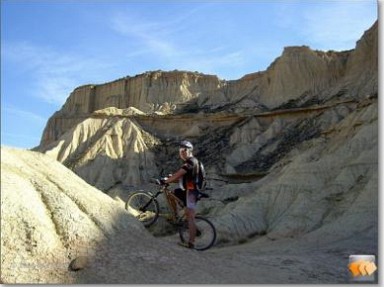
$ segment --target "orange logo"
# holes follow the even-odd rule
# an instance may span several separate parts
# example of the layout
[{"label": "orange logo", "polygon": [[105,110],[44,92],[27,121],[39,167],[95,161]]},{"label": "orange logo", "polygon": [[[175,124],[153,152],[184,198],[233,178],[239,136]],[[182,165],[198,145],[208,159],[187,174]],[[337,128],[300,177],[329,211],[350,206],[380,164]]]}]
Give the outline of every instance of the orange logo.
[{"label": "orange logo", "polygon": [[369,255],[351,255],[349,261],[348,268],[351,274],[353,279],[374,279],[373,275],[377,269],[377,267],[375,263],[375,256]]},{"label": "orange logo", "polygon": [[364,276],[371,275],[377,270],[377,268],[374,262],[372,262],[360,260],[361,261],[356,261],[349,264],[348,267],[350,271],[354,277],[360,276]]}]

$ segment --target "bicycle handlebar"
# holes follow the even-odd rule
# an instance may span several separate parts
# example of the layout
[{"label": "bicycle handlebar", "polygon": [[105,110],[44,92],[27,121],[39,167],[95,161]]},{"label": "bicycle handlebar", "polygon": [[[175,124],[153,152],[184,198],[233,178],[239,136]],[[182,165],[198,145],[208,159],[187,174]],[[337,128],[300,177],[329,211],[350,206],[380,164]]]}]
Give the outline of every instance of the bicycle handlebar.
[{"label": "bicycle handlebar", "polygon": [[[163,183],[162,185],[161,180],[162,180],[166,179],[163,177],[159,178],[151,178],[151,182],[157,185],[164,186],[168,187],[170,185],[167,183]],[[211,191],[215,189],[211,187],[205,187],[201,189],[205,191]]]},{"label": "bicycle handlebar", "polygon": [[159,178],[161,179],[157,178],[151,178],[150,182],[156,184],[156,185],[165,186],[169,186],[169,184],[167,183],[162,183],[162,180],[164,180],[164,178]]}]

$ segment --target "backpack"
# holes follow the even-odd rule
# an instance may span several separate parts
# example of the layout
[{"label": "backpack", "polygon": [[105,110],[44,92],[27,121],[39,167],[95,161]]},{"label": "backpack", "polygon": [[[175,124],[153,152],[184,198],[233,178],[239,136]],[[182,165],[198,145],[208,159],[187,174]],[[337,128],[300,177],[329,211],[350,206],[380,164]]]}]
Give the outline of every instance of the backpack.
[{"label": "backpack", "polygon": [[198,161],[198,169],[195,175],[195,184],[197,189],[200,190],[204,189],[206,185],[206,172],[203,163],[200,161]]}]

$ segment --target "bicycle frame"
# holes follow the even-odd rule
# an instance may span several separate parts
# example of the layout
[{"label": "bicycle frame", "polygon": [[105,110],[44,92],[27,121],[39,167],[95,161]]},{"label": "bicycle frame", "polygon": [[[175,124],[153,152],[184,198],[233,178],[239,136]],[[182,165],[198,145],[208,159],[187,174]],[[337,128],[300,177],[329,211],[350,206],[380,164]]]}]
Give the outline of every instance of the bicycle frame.
[{"label": "bicycle frame", "polygon": [[[185,207],[183,202],[168,189],[168,185],[165,185],[160,187],[156,194],[153,195],[153,198],[157,198],[160,194],[164,194],[166,199],[168,209],[170,210],[172,218],[171,218],[174,223],[178,220],[178,216],[177,209],[178,207],[183,210],[184,210]],[[149,201],[145,206],[142,207],[144,211],[147,208],[150,203]],[[174,205],[172,204],[172,200],[176,204]],[[182,217],[186,216],[184,214]]]},{"label": "bicycle frame", "polygon": [[[184,202],[175,195],[168,187],[168,185],[161,185],[156,193],[141,191],[132,194],[128,199],[126,203],[126,209],[147,227],[148,227],[155,223],[159,216],[165,217],[164,212],[162,215],[160,212],[159,200],[157,199],[160,194],[164,194],[166,202],[163,207],[167,208],[169,212],[166,215],[167,221],[176,227],[178,231],[180,239],[182,243],[189,242],[189,237],[193,235],[189,229],[189,223],[186,219],[187,216]],[[214,243],[216,239],[216,231],[214,225],[206,218],[202,216],[196,215],[195,220],[196,233],[195,236],[195,250],[205,250],[211,247]],[[184,211],[180,216],[179,211]]]}]

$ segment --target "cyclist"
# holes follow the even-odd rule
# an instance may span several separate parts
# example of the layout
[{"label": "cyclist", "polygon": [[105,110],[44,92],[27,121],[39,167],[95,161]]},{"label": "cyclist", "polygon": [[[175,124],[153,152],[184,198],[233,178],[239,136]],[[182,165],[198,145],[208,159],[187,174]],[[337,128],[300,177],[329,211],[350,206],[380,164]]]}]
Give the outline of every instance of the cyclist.
[{"label": "cyclist", "polygon": [[[196,185],[196,176],[199,171],[199,167],[198,160],[192,155],[193,147],[191,142],[185,140],[180,143],[179,150],[179,157],[183,160],[183,164],[179,170],[168,178],[162,181],[163,184],[167,184],[179,180],[179,185],[180,187],[174,190],[174,194],[183,201],[186,208],[186,214],[188,223],[189,233],[189,242],[184,244],[185,243],[179,243],[188,248],[194,248],[194,243],[196,235],[196,227],[195,223],[196,205],[197,200],[198,192]],[[172,203],[173,207],[176,211],[176,203]]]}]

